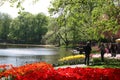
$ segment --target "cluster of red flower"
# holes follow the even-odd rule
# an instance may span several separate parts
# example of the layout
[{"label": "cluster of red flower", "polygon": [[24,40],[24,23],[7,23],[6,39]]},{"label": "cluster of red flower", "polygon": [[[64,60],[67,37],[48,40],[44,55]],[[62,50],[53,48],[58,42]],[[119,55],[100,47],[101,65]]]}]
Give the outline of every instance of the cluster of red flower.
[{"label": "cluster of red flower", "polygon": [[10,66],[5,64],[4,65],[0,65],[0,68],[5,69],[6,69],[7,66]]},{"label": "cluster of red flower", "polygon": [[118,68],[82,68],[78,67],[74,68],[67,67],[69,68],[62,68],[54,69],[54,67],[51,67],[53,66],[44,62],[40,62],[40,63],[27,64],[23,66],[17,67],[12,67],[12,68],[0,73],[0,78],[4,77],[2,76],[8,77],[9,75],[13,76],[11,77],[15,79],[13,80],[119,80],[120,73],[120,69]]},{"label": "cluster of red flower", "polygon": [[[41,63],[37,63],[27,64],[23,66],[18,67],[9,66],[10,67],[11,67],[11,69],[5,70],[5,71],[0,73],[0,78],[4,76],[5,77],[7,77],[11,75],[14,79],[14,77],[17,79],[23,80],[19,78],[21,77],[19,76],[22,76],[30,74],[34,72],[38,72],[37,71],[39,72],[40,70],[41,73],[47,71],[49,69],[53,69],[52,65],[48,64],[44,62],[39,62]],[[5,67],[3,68],[7,69],[5,68],[8,67],[8,65],[1,65],[0,69],[1,68]],[[33,77],[32,75],[30,76],[29,77],[31,77],[32,76]],[[28,80],[29,80],[29,78],[27,79]],[[35,79],[33,79],[33,80],[34,80]]]}]

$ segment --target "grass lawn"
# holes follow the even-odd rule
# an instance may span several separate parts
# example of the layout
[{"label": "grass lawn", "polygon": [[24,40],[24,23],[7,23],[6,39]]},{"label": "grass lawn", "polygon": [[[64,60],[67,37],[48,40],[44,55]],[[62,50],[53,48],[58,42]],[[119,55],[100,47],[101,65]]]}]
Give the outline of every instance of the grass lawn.
[{"label": "grass lawn", "polygon": [[114,65],[110,64],[112,65],[108,64],[110,65],[100,64],[102,65],[92,65],[87,67],[96,68],[120,68],[120,65]]}]

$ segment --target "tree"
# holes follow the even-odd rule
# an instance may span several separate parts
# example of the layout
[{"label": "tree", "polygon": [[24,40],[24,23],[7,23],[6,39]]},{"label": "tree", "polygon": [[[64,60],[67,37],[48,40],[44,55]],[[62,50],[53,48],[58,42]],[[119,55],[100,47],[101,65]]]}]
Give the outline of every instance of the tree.
[{"label": "tree", "polygon": [[47,32],[47,28],[46,28],[48,21],[47,17],[43,14],[42,13],[36,14],[38,15],[33,15],[27,12],[22,13],[21,15],[14,19],[12,23],[11,22],[11,26],[10,28],[11,32],[9,34],[9,38],[15,40],[19,41],[23,41],[25,43],[41,43],[42,37]]},{"label": "tree", "polygon": [[[89,25],[90,27],[92,23],[91,22],[91,14],[90,14],[94,5],[92,7],[92,3],[90,2],[85,1],[87,0],[80,0],[82,1],[76,0],[54,0],[52,4],[54,5],[50,8],[50,11],[51,15],[58,14],[59,16],[57,17],[58,21],[58,24],[60,28],[59,31],[59,35],[64,37],[61,37],[61,38],[64,42],[67,46],[68,44],[68,43],[72,41],[73,43],[74,44],[79,42],[77,41],[84,40],[86,39],[87,40],[91,38],[87,36],[89,35],[89,34],[87,30],[90,30],[85,28],[89,28]],[[87,3],[87,7],[86,5]],[[64,29],[64,33],[63,31]],[[85,34],[87,35],[84,35]]]},{"label": "tree", "polygon": [[[65,44],[67,47],[69,44],[73,44],[73,46],[80,41],[95,40],[99,40],[102,38],[110,39],[113,36],[106,37],[106,33],[109,32],[113,35],[120,29],[120,13],[119,3],[120,1],[118,0],[52,0],[51,5],[52,5],[49,9],[49,11],[51,15],[53,18],[50,23],[48,28],[51,28],[44,38],[46,38],[46,36],[48,36],[52,35],[52,36],[49,41],[52,42],[59,42],[56,44]],[[28,23],[30,24],[27,19],[30,19],[31,21],[30,22],[34,23],[35,27],[34,28],[36,28],[33,34],[37,35],[36,36],[36,37],[34,40],[33,37],[30,38],[29,32],[25,32],[23,33],[26,35],[22,36],[27,41],[32,40],[36,41],[35,39],[42,39],[43,36],[38,36],[45,32],[47,31],[46,28],[43,32],[39,29],[43,29],[42,27],[37,27],[40,26],[42,21],[38,18],[34,19],[34,21],[33,22],[31,18],[27,17],[24,17],[20,20],[23,20],[22,23],[24,22]],[[22,9],[21,4],[26,0],[17,1],[19,0],[10,0],[12,4],[13,3],[18,3],[17,7]],[[29,31],[31,29],[33,30],[33,27],[30,28],[29,26],[32,26],[32,24],[28,26],[30,29],[26,29],[25,25],[26,26],[27,26],[25,23],[20,27],[25,27],[24,29],[28,30]],[[118,1],[118,5],[114,4],[117,1]],[[21,26],[21,23],[17,23],[20,24]],[[39,17],[38,14],[37,16]],[[38,30],[36,29],[39,28]],[[28,38],[29,35],[29,40]],[[32,0],[34,1],[36,0]],[[39,20],[36,20],[37,19]],[[40,23],[37,23],[38,22]],[[38,33],[39,32],[41,33]]]},{"label": "tree", "polygon": [[[62,36],[61,39],[66,40],[66,42],[72,40],[73,44],[74,44],[81,40],[81,41],[94,40],[98,40],[102,38],[105,38],[105,32],[110,31],[114,34],[120,29],[117,17],[118,16],[120,11],[119,7],[115,6],[113,0],[80,0],[54,0],[52,1],[52,5],[49,9],[50,14],[53,15],[57,15],[57,22],[59,29],[58,31],[61,36]],[[104,18],[103,20],[102,16],[106,17],[106,19]],[[65,41],[64,41],[65,44],[67,44]]]},{"label": "tree", "polygon": [[[120,28],[119,21],[118,22],[118,17],[116,16],[119,16],[119,12],[120,12],[119,6],[115,6],[114,1],[110,0],[110,1],[101,2],[101,6],[96,7],[92,12],[92,16],[94,23],[95,31],[94,31],[96,35],[95,37],[97,37],[97,39],[104,38],[106,38],[110,40],[114,34],[116,34]],[[106,36],[106,33],[110,35],[108,36]]]},{"label": "tree", "polygon": [[0,39],[5,41],[8,40],[8,36],[10,24],[12,20],[12,19],[8,14],[0,13]]}]

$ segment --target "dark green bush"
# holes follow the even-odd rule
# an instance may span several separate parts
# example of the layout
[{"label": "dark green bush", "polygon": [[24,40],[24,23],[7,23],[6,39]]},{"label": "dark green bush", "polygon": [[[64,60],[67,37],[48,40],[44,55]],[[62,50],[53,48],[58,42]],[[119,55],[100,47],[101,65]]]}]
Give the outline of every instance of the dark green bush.
[{"label": "dark green bush", "polygon": [[102,65],[100,64],[109,65],[120,65],[120,59],[116,59],[112,58],[111,59],[109,58],[105,58],[103,63],[102,61],[101,63],[101,58],[93,58],[93,62],[92,60],[93,65]]}]

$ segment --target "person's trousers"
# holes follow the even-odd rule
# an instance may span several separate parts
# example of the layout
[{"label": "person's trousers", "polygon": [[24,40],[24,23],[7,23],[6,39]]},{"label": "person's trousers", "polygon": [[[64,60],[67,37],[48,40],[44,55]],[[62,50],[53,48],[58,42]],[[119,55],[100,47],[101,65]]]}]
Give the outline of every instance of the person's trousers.
[{"label": "person's trousers", "polygon": [[89,65],[89,54],[85,54],[85,64],[88,65]]},{"label": "person's trousers", "polygon": [[111,56],[112,57],[116,57],[116,53],[115,52],[113,53],[112,51]]},{"label": "person's trousers", "polygon": [[101,52],[101,61],[104,62],[104,54],[105,53]]}]

